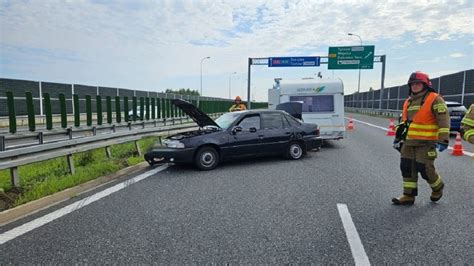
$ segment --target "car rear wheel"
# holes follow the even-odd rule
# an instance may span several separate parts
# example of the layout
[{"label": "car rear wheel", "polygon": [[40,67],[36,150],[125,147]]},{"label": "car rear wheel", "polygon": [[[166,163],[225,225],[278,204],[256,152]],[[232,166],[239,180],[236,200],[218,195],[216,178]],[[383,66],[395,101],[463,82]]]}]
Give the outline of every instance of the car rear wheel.
[{"label": "car rear wheel", "polygon": [[195,157],[194,162],[197,168],[201,170],[211,170],[217,167],[217,166],[219,162],[219,154],[214,147],[202,147],[197,152]]},{"label": "car rear wheel", "polygon": [[303,148],[301,143],[297,142],[292,142],[288,145],[286,157],[289,159],[293,160],[297,160],[301,158],[304,154],[305,152]]}]

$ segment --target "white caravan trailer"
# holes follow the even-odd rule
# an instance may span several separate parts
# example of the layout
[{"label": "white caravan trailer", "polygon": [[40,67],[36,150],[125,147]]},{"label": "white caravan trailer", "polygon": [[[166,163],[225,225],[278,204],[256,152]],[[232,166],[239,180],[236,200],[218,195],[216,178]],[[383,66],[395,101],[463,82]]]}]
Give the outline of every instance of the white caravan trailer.
[{"label": "white caravan trailer", "polygon": [[275,79],[275,83],[273,89],[269,89],[268,94],[269,109],[275,109],[278,104],[289,102],[299,102],[303,103],[302,118],[304,122],[313,123],[317,124],[320,128],[320,133],[321,139],[340,139],[344,138],[345,127],[344,114],[344,91],[342,79],[317,79],[289,80]]}]

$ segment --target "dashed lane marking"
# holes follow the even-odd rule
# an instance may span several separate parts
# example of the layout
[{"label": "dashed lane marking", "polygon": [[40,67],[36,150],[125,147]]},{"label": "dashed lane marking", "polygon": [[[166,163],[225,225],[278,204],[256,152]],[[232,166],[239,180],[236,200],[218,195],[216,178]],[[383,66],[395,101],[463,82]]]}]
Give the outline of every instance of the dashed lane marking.
[{"label": "dashed lane marking", "polygon": [[343,225],[350,247],[352,254],[354,259],[355,265],[370,265],[370,262],[360,239],[359,235],[350,215],[347,205],[345,204],[338,203],[337,206]]}]

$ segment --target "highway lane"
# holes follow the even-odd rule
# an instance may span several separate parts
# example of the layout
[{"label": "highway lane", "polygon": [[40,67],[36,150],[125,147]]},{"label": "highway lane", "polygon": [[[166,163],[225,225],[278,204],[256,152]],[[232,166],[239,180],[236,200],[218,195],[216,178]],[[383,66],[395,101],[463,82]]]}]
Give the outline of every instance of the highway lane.
[{"label": "highway lane", "polygon": [[[472,189],[474,185],[474,160],[466,156],[459,157],[451,156],[447,151],[440,153],[436,163],[439,172],[446,184],[445,195],[439,203],[431,203],[429,199],[430,189],[424,180],[420,178],[419,183],[419,196],[413,207],[390,206],[387,201],[401,192],[401,179],[398,167],[399,159],[399,154],[391,148],[391,142],[393,138],[385,136],[385,132],[363,124],[356,123],[356,130],[349,133],[348,139],[363,150],[371,149],[371,153],[361,152],[358,161],[367,168],[365,178],[359,182],[369,185],[370,189],[365,188],[368,200],[364,200],[360,193],[355,193],[361,200],[348,205],[353,213],[353,217],[370,258],[376,262],[373,258],[379,258],[379,263],[418,263],[429,264],[473,262],[474,258],[473,252],[474,232],[471,221],[474,217],[474,207],[472,195]],[[389,120],[373,117],[354,115],[354,118],[381,126],[387,126]],[[472,151],[472,146],[463,142],[464,147]]]},{"label": "highway lane", "polygon": [[[446,183],[446,196],[438,203],[429,202],[429,186],[420,178],[419,198],[413,207],[391,206],[390,199],[401,192],[401,180],[399,168],[399,154],[391,146],[392,138],[386,136],[384,131],[365,125],[356,123],[356,130],[348,133],[346,140],[330,142],[319,152],[312,152],[301,161],[289,161],[278,158],[251,159],[227,163],[211,172],[199,172],[190,167],[171,166],[165,170],[12,240],[0,246],[0,263],[130,263],[210,263],[355,263],[337,208],[338,203],[346,204],[371,264],[394,263],[474,263],[472,221],[474,217],[474,206],[471,194],[474,186],[474,160],[465,156],[453,157],[447,152],[441,153],[436,164]],[[354,118],[382,126],[388,126],[387,119],[353,115]],[[0,232],[4,232],[22,223],[35,219],[38,215],[4,227]]]}]

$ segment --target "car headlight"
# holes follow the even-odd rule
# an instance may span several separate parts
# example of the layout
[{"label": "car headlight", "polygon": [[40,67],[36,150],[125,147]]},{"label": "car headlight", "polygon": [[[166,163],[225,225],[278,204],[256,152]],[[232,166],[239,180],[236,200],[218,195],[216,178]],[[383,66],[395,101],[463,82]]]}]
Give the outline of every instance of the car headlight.
[{"label": "car headlight", "polygon": [[185,148],[185,147],[184,143],[181,142],[177,140],[166,140],[162,142],[169,148]]}]

